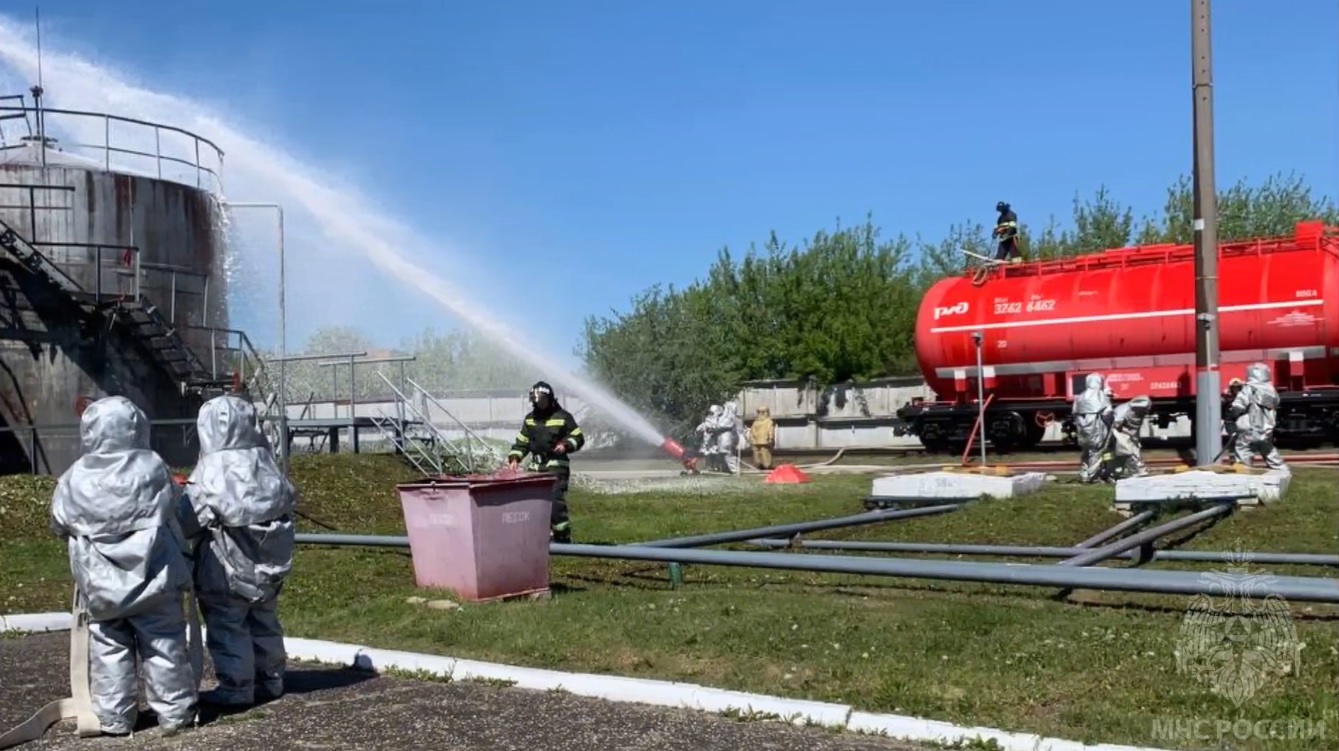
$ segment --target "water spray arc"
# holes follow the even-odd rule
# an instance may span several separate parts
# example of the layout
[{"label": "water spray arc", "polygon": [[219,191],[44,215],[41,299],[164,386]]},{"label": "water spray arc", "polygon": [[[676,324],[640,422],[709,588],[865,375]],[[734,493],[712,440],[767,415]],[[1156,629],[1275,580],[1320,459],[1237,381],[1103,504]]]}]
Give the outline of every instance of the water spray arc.
[{"label": "water spray arc", "polygon": [[[645,417],[589,378],[572,371],[470,299],[463,289],[451,284],[405,253],[402,248],[440,251],[440,244],[427,241],[392,217],[379,213],[355,190],[332,187],[333,181],[309,166],[235,128],[224,125],[209,109],[194,101],[133,86],[122,76],[71,54],[42,49],[41,69],[52,93],[86,107],[125,112],[148,119],[179,122],[212,134],[229,156],[229,186],[256,198],[268,195],[288,210],[310,218],[331,245],[355,249],[389,278],[431,300],[492,343],[544,374],[545,379],[582,397],[633,436],[680,459],[684,453]],[[31,80],[37,73],[38,55],[25,25],[0,16],[0,63]],[[101,127],[70,123],[72,143],[99,144],[106,138]]]},{"label": "water spray arc", "polygon": [[[281,467],[285,475],[290,473],[290,446],[288,422],[287,379],[286,375],[287,351],[286,257],[284,219],[284,211],[282,206],[276,203],[256,202],[223,202],[224,210],[243,209],[260,209],[275,210],[277,217],[279,339],[277,403],[278,410],[279,444]],[[261,397],[268,398],[269,394]]]}]

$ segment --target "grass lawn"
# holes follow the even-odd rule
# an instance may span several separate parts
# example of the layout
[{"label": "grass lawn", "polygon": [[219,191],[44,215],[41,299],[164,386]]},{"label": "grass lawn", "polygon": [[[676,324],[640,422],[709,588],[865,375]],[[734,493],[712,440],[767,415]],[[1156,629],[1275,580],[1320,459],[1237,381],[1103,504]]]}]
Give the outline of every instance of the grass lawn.
[{"label": "grass lawn", "polygon": [[[685,566],[683,587],[672,588],[663,564],[554,558],[552,568],[555,596],[549,601],[464,606],[454,611],[435,611],[405,602],[415,591],[407,550],[303,548],[282,608],[293,635],[545,667],[683,680],[736,689],[850,703],[863,710],[888,711],[1098,742],[1196,749],[1207,742],[1157,735],[1170,722],[1269,720],[1326,722],[1325,737],[1227,740],[1236,749],[1315,749],[1339,745],[1339,619],[1334,608],[1297,604],[1292,609],[1302,648],[1300,669],[1269,680],[1239,708],[1191,677],[1178,675],[1174,651],[1189,598],[1078,591],[1062,598],[1049,589]],[[857,513],[870,484],[868,476],[822,476],[810,485],[761,488],[754,478],[710,492],[600,494],[573,490],[571,500],[578,541],[616,543]],[[812,535],[816,538],[1071,545],[1122,519],[1107,509],[1111,490],[1057,485],[1024,500],[980,504],[957,513]],[[45,513],[52,481],[41,477],[0,479],[0,559],[5,613],[60,610],[68,604],[68,572],[63,549],[45,536]],[[1274,507],[1243,511],[1180,544],[1179,548],[1332,552],[1339,550],[1339,473],[1332,469],[1298,469],[1287,501]],[[345,532],[404,534],[393,484],[413,476],[388,456],[295,457],[293,471],[307,516]],[[1270,567],[1276,573],[1336,576],[1332,569]],[[305,531],[327,531],[304,519]]]}]

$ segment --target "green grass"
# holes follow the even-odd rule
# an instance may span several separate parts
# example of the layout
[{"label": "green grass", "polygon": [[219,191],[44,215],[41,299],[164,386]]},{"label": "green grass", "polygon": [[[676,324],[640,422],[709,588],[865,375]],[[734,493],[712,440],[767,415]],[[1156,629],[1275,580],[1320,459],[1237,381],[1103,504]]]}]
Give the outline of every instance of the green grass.
[{"label": "green grass", "polygon": [[[684,566],[684,587],[671,589],[665,566],[645,563],[554,558],[552,600],[465,606],[439,612],[405,602],[415,591],[407,550],[303,548],[281,607],[291,634],[534,666],[691,681],[721,687],[853,704],[858,710],[889,711],[1089,741],[1190,748],[1203,744],[1155,736],[1155,722],[1282,719],[1328,721],[1325,738],[1227,740],[1239,749],[1331,749],[1339,738],[1339,636],[1333,608],[1298,604],[1292,609],[1303,648],[1299,671],[1269,681],[1239,709],[1191,678],[1178,676],[1174,652],[1188,598],[1079,591],[1062,598],[1050,589]],[[724,492],[614,494],[571,493],[578,540],[615,543],[856,513],[870,478],[824,475],[808,486],[779,486],[760,493],[755,479],[719,483]],[[1038,495],[1015,501],[985,503],[951,514],[813,535],[828,538],[1071,545],[1122,519],[1108,509],[1110,489],[1055,485]],[[413,476],[388,457],[295,457],[293,473],[303,492],[304,530],[404,534],[394,484]],[[44,515],[51,481],[10,478],[0,481],[0,570],[6,594],[0,612],[56,611],[68,603],[68,574],[63,549],[46,537]],[[1339,551],[1339,479],[1333,469],[1299,469],[1285,503],[1239,513],[1178,546],[1182,549],[1231,549],[1324,552]],[[1335,576],[1333,570],[1269,568],[1276,573]],[[1184,564],[1153,564],[1150,568],[1188,567]]]}]

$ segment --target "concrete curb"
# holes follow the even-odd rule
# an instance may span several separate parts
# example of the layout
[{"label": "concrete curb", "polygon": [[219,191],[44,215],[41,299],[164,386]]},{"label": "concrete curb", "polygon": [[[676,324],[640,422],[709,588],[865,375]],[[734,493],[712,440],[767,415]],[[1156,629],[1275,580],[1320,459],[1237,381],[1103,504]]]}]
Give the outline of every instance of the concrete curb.
[{"label": "concrete curb", "polygon": [[[454,680],[498,680],[529,690],[560,690],[580,696],[611,701],[715,712],[734,711],[775,715],[785,722],[841,728],[853,732],[876,733],[907,741],[951,744],[978,739],[995,741],[1003,751],[1164,751],[1159,749],[1109,744],[1087,745],[1079,742],[981,727],[967,727],[945,722],[899,715],[858,712],[851,706],[747,693],[676,682],[521,667],[288,636],[284,643],[291,659],[352,667],[379,672],[391,670],[423,673]],[[35,632],[68,630],[72,622],[69,612],[0,616],[0,632]]]},{"label": "concrete curb", "polygon": [[52,613],[0,615],[0,633],[9,632],[35,632],[66,631],[72,627],[73,618],[70,612]]}]

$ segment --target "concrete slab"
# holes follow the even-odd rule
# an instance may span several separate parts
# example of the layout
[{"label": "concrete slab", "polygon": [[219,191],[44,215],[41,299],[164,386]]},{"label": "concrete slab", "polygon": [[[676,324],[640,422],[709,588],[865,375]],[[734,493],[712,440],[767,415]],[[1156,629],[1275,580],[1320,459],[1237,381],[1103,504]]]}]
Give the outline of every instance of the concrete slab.
[{"label": "concrete slab", "polygon": [[[72,722],[53,727],[43,738],[21,749],[149,749],[167,751],[312,751],[318,749],[489,751],[512,749],[535,751],[774,751],[801,748],[817,751],[928,751],[928,746],[774,722],[739,721],[702,712],[602,701],[559,692],[529,691],[476,682],[431,682],[377,676],[366,672],[321,666],[290,665],[288,696],[244,712],[222,715],[206,709],[200,728],[165,739],[150,718],[141,718],[141,731],[126,739],[74,737]],[[0,729],[12,728],[45,703],[68,695],[68,634],[56,633],[15,638],[0,638]]]},{"label": "concrete slab", "polygon": [[943,471],[933,471],[922,473],[893,474],[876,478],[873,482],[872,496],[891,499],[902,498],[977,498],[983,496],[999,499],[1018,497],[1036,492],[1045,482],[1046,474],[1033,472],[1007,475],[994,475],[978,473]]},{"label": "concrete slab", "polygon": [[1126,512],[1139,503],[1158,502],[1181,499],[1217,498],[1240,495],[1249,497],[1238,500],[1239,506],[1250,506],[1273,503],[1282,499],[1291,480],[1291,472],[1286,470],[1248,471],[1249,472],[1193,470],[1117,480],[1114,506],[1117,511]]}]

